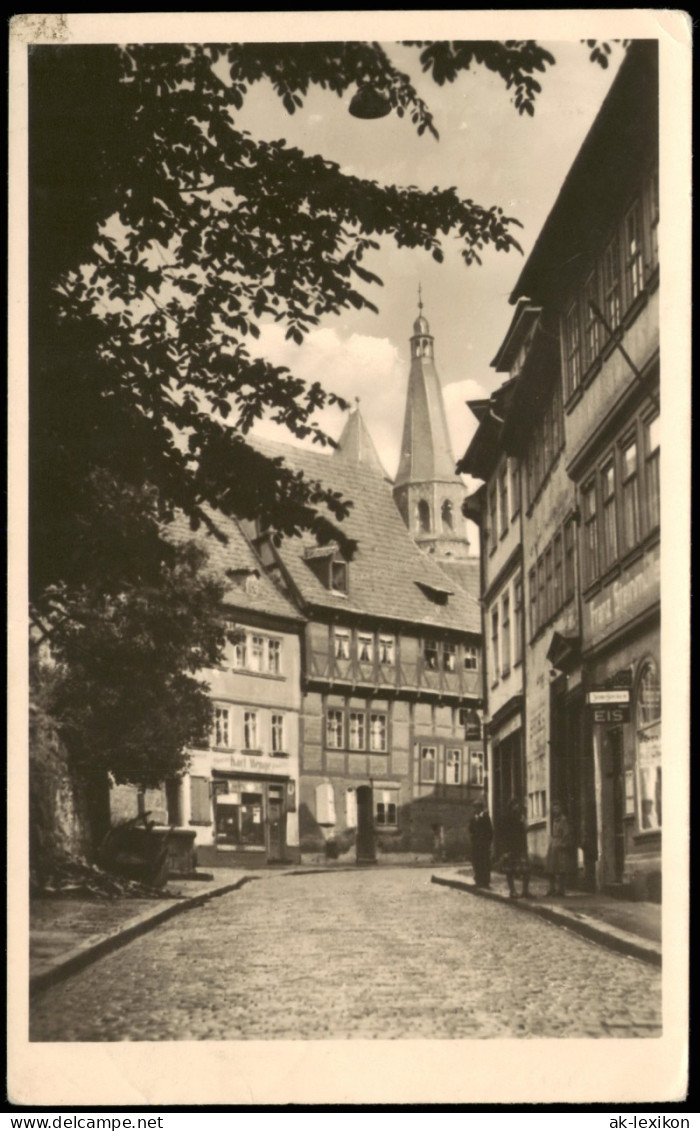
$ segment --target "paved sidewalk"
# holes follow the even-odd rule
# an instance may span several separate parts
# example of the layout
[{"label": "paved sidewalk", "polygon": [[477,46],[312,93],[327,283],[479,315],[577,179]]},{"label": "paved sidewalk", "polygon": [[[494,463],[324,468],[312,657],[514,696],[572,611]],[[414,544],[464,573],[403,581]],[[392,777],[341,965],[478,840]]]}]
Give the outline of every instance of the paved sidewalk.
[{"label": "paved sidewalk", "polygon": [[[504,903],[515,911],[533,914],[579,934],[599,944],[657,966],[661,966],[661,905],[649,902],[621,900],[599,893],[572,891],[565,898],[547,895],[548,880],[536,877],[531,881],[530,890],[536,899],[510,899],[505,877],[497,873],[492,874],[490,887],[486,889],[475,886],[471,868],[462,867],[432,875],[432,882],[474,894],[479,897]],[[518,880],[517,891],[522,890]]]},{"label": "paved sidewalk", "polygon": [[146,899],[125,898],[105,899],[41,898],[30,902],[30,991],[31,995],[61,980],[105,954],[109,953],[170,918],[239,887],[248,882],[275,873],[251,872],[217,867],[213,879],[184,880],[174,879],[169,882],[162,898]]}]

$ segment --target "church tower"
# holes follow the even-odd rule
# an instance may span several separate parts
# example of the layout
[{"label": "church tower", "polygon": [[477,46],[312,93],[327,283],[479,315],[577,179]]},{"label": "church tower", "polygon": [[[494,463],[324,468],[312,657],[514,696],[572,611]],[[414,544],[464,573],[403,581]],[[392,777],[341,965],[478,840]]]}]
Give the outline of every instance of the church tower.
[{"label": "church tower", "polygon": [[427,319],[423,315],[422,297],[419,287],[419,314],[414,323],[412,336],[410,340],[411,360],[400,461],[393,489],[395,502],[407,526],[420,547],[439,561],[452,561],[469,557],[469,542],[461,505],[467,491],[455,472],[455,461],[450,442],[442,391],[434,360],[434,342]]}]

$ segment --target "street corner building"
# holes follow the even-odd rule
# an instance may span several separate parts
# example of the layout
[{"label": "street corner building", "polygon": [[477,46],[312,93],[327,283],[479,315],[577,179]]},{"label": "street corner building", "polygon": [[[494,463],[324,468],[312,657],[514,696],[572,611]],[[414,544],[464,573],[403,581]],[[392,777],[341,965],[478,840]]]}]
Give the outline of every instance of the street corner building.
[{"label": "street corner building", "polygon": [[485,481],[466,503],[466,513],[480,524],[487,746],[491,761],[491,796],[497,841],[508,798],[515,794],[527,797],[529,847],[534,860],[544,865],[551,805],[564,805],[577,843],[571,866],[582,886],[658,901],[661,893],[660,500],[659,465],[660,399],[659,322],[658,63],[656,42],[633,41],[609,93],[569,173],[511,295],[515,314],[492,365],[508,378],[490,398],[470,403],[479,424],[459,467]]},{"label": "street corner building", "polygon": [[[411,338],[411,361],[400,468],[395,483],[388,478],[357,405],[331,455],[254,439],[258,449],[335,491],[352,504],[341,528],[354,551],[343,553],[339,541],[320,546],[311,535],[278,539],[260,524],[213,516],[227,541],[200,533],[212,565],[230,578],[223,612],[240,639],[230,645],[222,668],[201,673],[210,685],[214,717],[209,747],[190,751],[189,773],[145,795],[127,786],[112,789],[112,818],[136,815],[140,806],[161,822],[189,833],[190,855],[172,861],[179,870],[197,865],[251,867],[305,861],[373,863],[382,858],[466,859],[469,854],[469,820],[486,787],[481,721],[482,683],[478,559],[471,554],[463,505],[467,489],[455,469],[430,327],[420,307]],[[192,536],[184,518],[172,531],[183,539]]]},{"label": "street corner building", "polygon": [[[156,790],[140,795],[130,786],[112,788],[112,819],[134,815],[138,806],[151,812],[152,819],[175,827],[170,850],[171,868],[190,872],[196,865],[253,868],[270,864],[294,863],[299,861],[299,830],[298,821],[300,685],[303,620],[296,608],[266,573],[238,522],[216,513],[215,521],[226,542],[202,531],[196,536],[208,553],[210,566],[229,578],[222,611],[231,634],[222,666],[199,673],[209,683],[214,721],[208,747],[191,750],[188,773]],[[183,516],[172,523],[171,534],[185,541],[194,537]],[[177,836],[188,829],[189,837]]]}]

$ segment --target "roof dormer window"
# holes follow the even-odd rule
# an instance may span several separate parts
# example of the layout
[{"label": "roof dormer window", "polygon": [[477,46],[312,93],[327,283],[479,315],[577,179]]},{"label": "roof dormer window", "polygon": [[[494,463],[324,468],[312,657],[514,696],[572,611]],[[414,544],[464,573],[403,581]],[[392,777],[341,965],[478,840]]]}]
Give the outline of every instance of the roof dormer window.
[{"label": "roof dormer window", "polygon": [[330,587],[332,591],[344,594],[348,594],[348,563],[341,559],[332,559],[330,563]]}]

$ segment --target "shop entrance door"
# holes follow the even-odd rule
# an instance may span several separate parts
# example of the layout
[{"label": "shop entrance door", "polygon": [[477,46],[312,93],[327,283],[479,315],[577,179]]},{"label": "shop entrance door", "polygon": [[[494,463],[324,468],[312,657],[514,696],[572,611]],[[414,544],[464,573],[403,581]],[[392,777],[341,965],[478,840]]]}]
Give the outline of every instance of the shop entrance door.
[{"label": "shop entrance door", "polygon": [[617,883],[621,882],[623,878],[625,855],[624,817],[625,807],[625,792],[623,746],[623,736],[621,728],[617,727],[608,731],[607,737],[610,759],[613,793],[612,797],[614,849],[614,878]]},{"label": "shop entrance door", "polygon": [[282,787],[268,786],[268,825],[269,833],[268,862],[283,862],[285,857],[285,841],[284,818]]}]

